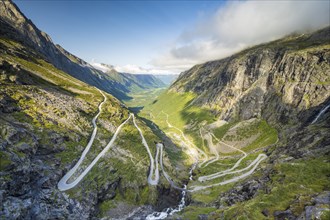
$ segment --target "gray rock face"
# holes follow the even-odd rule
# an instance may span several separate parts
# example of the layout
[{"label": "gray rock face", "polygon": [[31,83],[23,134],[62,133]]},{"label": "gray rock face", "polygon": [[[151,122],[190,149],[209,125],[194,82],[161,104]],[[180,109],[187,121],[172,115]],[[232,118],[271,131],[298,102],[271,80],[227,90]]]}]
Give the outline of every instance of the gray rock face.
[{"label": "gray rock face", "polygon": [[[194,104],[207,107],[214,110],[219,115],[220,119],[227,119],[236,118],[245,120],[254,117],[272,118],[273,121],[281,121],[286,124],[289,120],[304,121],[315,115],[315,110],[320,110],[328,101],[330,94],[330,87],[329,83],[330,75],[330,50],[328,46],[330,29],[329,27],[313,33],[291,38],[286,38],[251,48],[227,58],[221,60],[208,62],[195,66],[189,70],[181,73],[179,77],[170,88],[171,91],[184,92],[190,91],[195,92],[198,96],[193,102]],[[306,112],[302,115],[298,113],[308,110],[312,111]]]},{"label": "gray rock face", "polygon": [[[49,134],[49,138],[51,147],[44,144],[38,135],[33,133],[21,124],[8,122],[0,116],[0,129],[2,132],[0,142],[0,148],[1,158],[4,154],[11,162],[4,166],[1,163],[0,172],[0,201],[1,205],[0,214],[0,218],[11,219],[87,219],[96,211],[95,208],[100,201],[111,199],[116,195],[115,192],[119,185],[119,181],[108,181],[97,191],[86,193],[86,198],[81,201],[69,198],[66,194],[58,191],[57,184],[59,180],[67,170],[66,166],[60,166],[62,161],[55,155],[65,149],[61,145],[70,138],[61,133],[53,132]],[[67,164],[71,167],[73,165]]]},{"label": "gray rock face", "polygon": [[208,216],[205,214],[202,214],[198,215],[198,220],[208,220]]},{"label": "gray rock face", "polygon": [[[76,149],[67,143],[80,142],[83,138],[87,138],[89,134],[84,134],[82,130],[89,131],[91,127],[88,112],[93,111],[97,106],[74,97],[57,87],[42,87],[44,81],[31,77],[31,72],[24,71],[26,80],[22,81],[20,67],[0,61],[0,70],[6,70],[7,75],[17,75],[16,81],[1,81],[4,85],[0,90],[0,211],[0,219],[87,219],[97,211],[97,205],[102,199],[106,200],[114,197],[119,183],[117,179],[108,181],[101,187],[89,192],[84,192],[86,199],[69,198],[67,194],[60,192],[57,188],[58,181],[73,164],[81,151],[77,150],[71,161],[64,162],[64,157],[58,154]],[[120,106],[114,99],[112,106],[122,113]],[[45,126],[45,122],[52,126],[51,129]],[[104,123],[109,124],[108,120],[104,119]],[[25,86],[21,82],[26,82]],[[86,184],[91,184],[88,180]]]},{"label": "gray rock face", "polygon": [[255,180],[253,180],[245,183],[244,184],[234,188],[230,190],[226,193],[221,195],[220,207],[223,206],[230,206],[238,202],[242,202],[250,199],[254,197],[257,192],[262,186],[263,185]]},{"label": "gray rock face", "polygon": [[[234,206],[233,210],[241,205],[234,205],[242,202],[242,207],[260,193],[272,194],[272,170],[276,164],[289,163],[301,158],[307,159],[322,157],[330,153],[330,135],[329,131],[330,111],[326,110],[316,124],[310,126],[316,115],[326,106],[330,104],[330,51],[329,47],[330,37],[330,27],[312,33],[285,38],[272,42],[253,47],[224,59],[197,65],[187,71],[183,72],[170,88],[171,92],[194,92],[197,96],[191,103],[196,106],[203,107],[216,113],[219,119],[238,121],[253,118],[259,118],[263,119],[276,128],[279,134],[279,139],[277,143],[264,151],[269,156],[266,169],[262,169],[262,177],[254,177],[237,184],[233,189],[219,195],[218,200],[214,202],[220,210],[230,210],[229,206]],[[259,211],[265,218],[286,219],[297,219],[300,214],[293,207],[287,207],[286,210],[278,210],[274,211],[268,208]],[[326,210],[321,210],[322,205],[314,203],[312,206],[309,201],[303,204],[307,207],[302,215],[304,219],[312,219],[311,216],[319,216]],[[314,201],[327,201],[326,197],[316,197]],[[221,218],[218,213],[213,216]]]},{"label": "gray rock face", "polygon": [[7,97],[3,99],[2,98],[0,105],[0,111],[4,113],[11,113],[19,111],[20,109],[16,104],[15,106],[15,101],[10,98],[11,97]]},{"label": "gray rock face", "polygon": [[317,204],[330,204],[330,192],[326,192],[324,193],[319,195],[314,199],[314,203]]},{"label": "gray rock face", "polygon": [[315,197],[312,201],[314,205],[310,205],[306,206],[305,207],[303,214],[302,212],[298,219],[304,220],[315,219],[322,219],[322,217],[323,213],[328,212],[330,212],[330,192],[324,192]]},{"label": "gray rock face", "polygon": [[[66,199],[63,195],[57,191],[56,184],[61,176],[56,170],[59,166],[59,161],[56,159],[48,160],[53,157],[50,151],[44,155],[39,155],[39,150],[40,144],[37,137],[28,130],[16,124],[12,124],[0,119],[2,129],[6,130],[1,136],[5,139],[1,139],[0,146],[1,154],[5,154],[11,158],[11,162],[4,170],[1,166],[0,173],[0,202],[2,205],[0,211],[0,217],[8,219],[44,219],[67,218],[71,216],[75,218],[88,217],[89,211],[82,208],[80,204],[71,200]],[[63,207],[71,207],[70,210],[63,209]]]},{"label": "gray rock face", "polygon": [[276,220],[280,220],[285,219],[292,220],[296,219],[296,216],[293,215],[291,210],[288,210],[284,211],[275,211],[274,213],[274,217]]}]

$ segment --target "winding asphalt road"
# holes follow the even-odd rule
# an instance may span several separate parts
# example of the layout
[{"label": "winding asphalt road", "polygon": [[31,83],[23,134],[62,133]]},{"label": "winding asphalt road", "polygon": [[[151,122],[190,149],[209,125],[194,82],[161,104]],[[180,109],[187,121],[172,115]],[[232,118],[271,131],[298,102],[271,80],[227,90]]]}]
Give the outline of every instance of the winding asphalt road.
[{"label": "winding asphalt road", "polygon": [[[159,181],[159,176],[158,161],[159,149],[157,146],[157,153],[156,151],[155,161],[153,158],[151,154],[150,149],[145,139],[141,130],[136,123],[134,114],[130,114],[133,116],[133,121],[134,125],[137,129],[139,132],[142,139],[142,143],[145,147],[148,153],[150,161],[150,170],[148,178],[148,183],[152,185],[157,185]],[[155,166],[154,164],[156,163],[156,168],[153,167]],[[154,175],[154,179],[152,178]],[[154,170],[155,168],[155,172]]]},{"label": "winding asphalt road", "polygon": [[[199,167],[204,168],[208,166],[208,165],[213,163],[217,161],[218,159],[219,161],[219,154],[215,147],[213,143],[212,136],[210,133],[210,132],[207,131],[207,134],[203,136],[201,131],[202,129],[201,127],[199,131],[202,139],[203,140],[205,139],[207,142],[211,152],[214,152],[212,153],[216,156],[212,159],[207,161],[205,161],[199,165]],[[206,163],[204,167],[203,164],[205,163]]]},{"label": "winding asphalt road", "polygon": [[81,174],[76,180],[69,184],[67,182],[70,177],[74,174],[79,167],[82,162],[89,151],[94,141],[97,131],[96,120],[101,113],[102,109],[102,106],[107,100],[106,96],[99,90],[99,91],[102,95],[104,98],[104,100],[99,104],[98,109],[99,110],[97,115],[92,119],[92,123],[94,128],[90,139],[80,158],[73,168],[59,181],[58,186],[59,190],[63,191],[72,188],[80,182],[80,181],[86,174],[82,176]]},{"label": "winding asphalt road", "polygon": [[[188,142],[188,146],[190,146],[196,150],[204,156],[204,158],[205,158],[203,163],[207,161],[208,159],[208,157],[206,153],[202,150],[193,144],[185,135],[182,130],[170,124],[168,120],[169,116],[168,114],[163,111],[160,112],[166,115],[166,122],[169,128],[173,128],[180,132],[181,135],[185,141],[186,145]],[[199,159],[199,155],[195,155],[195,157],[194,157],[196,161],[196,163]]]},{"label": "winding asphalt road", "polygon": [[[160,165],[163,173],[167,181],[170,183],[172,187],[183,191],[193,192],[216,186],[223,185],[230,183],[235,182],[252,174],[261,162],[268,157],[264,154],[259,154],[256,159],[252,161],[249,165],[244,168],[239,170],[234,170],[239,166],[243,159],[247,157],[247,153],[239,149],[227,144],[216,138],[214,134],[208,131],[208,141],[212,151],[215,153],[215,158],[211,160],[207,160],[208,158],[207,154],[192,143],[190,141],[184,134],[182,130],[171,125],[168,120],[169,115],[162,111],[161,113],[165,114],[168,127],[173,128],[179,131],[181,135],[188,145],[195,149],[204,156],[205,159],[201,165],[207,162],[205,167],[219,159],[219,155],[214,148],[212,138],[215,138],[218,142],[243,153],[244,156],[242,157],[229,169],[208,175],[199,177],[198,180],[202,182],[215,179],[226,175],[239,173],[248,170],[247,172],[224,181],[215,184],[211,184],[203,186],[193,186],[192,189],[182,188],[175,185],[175,184],[166,172],[163,166],[163,143],[156,143],[156,154],[154,159],[151,154],[150,149],[143,135],[143,133],[136,123],[134,114],[131,113],[127,119],[117,128],[112,138],[106,146],[76,179],[69,183],[68,182],[69,180],[81,165],[90,149],[97,133],[97,128],[96,121],[102,111],[103,104],[108,100],[102,91],[98,90],[105,99],[99,104],[97,115],[92,119],[93,129],[90,139],[77,163],[66,173],[58,183],[58,188],[61,192],[75,187],[87,174],[104,154],[110,149],[117,137],[117,136],[122,128],[130,119],[132,116],[134,125],[138,130],[142,140],[142,143],[145,147],[148,153],[150,161],[150,169],[148,177],[148,183],[151,185],[157,185],[159,181],[159,174],[158,159],[160,156]],[[325,112],[330,108],[330,104],[323,108],[311,123],[314,124],[319,118]],[[190,179],[192,179],[192,172],[193,168],[190,171]]]},{"label": "winding asphalt road", "polygon": [[[243,157],[240,158],[234,165],[234,166],[226,170],[211,174],[206,176],[202,176],[198,178],[198,181],[202,182],[215,179],[226,175],[234,174],[249,170],[249,171],[239,176],[236,176],[232,178],[215,184],[211,184],[203,186],[194,186],[190,189],[183,188],[176,186],[164,169],[162,159],[163,159],[162,154],[163,156],[163,146],[161,145],[162,146],[157,145],[161,150],[161,155],[160,162],[162,171],[165,177],[172,187],[183,191],[193,192],[205,189],[216,186],[223,185],[230,183],[235,182],[252,174],[258,166],[262,160],[263,161],[264,160],[268,157],[264,154],[259,154],[256,159],[252,161],[249,165],[244,168],[239,170],[235,170],[240,164],[241,163],[243,159],[247,157],[247,153],[238,148],[232,147],[234,146],[229,145],[224,142],[219,140],[213,133],[209,132],[207,133],[212,136],[219,142],[233,149],[242,153],[243,153]],[[171,124],[168,122],[168,114],[164,113],[167,117],[166,121],[169,126]],[[181,132],[183,132],[179,129],[176,129]],[[208,163],[205,167],[209,164],[211,163]]]},{"label": "winding asphalt road", "polygon": [[111,147],[116,139],[118,134],[122,128],[129,120],[132,116],[134,125],[138,130],[142,139],[142,143],[146,148],[149,155],[150,161],[150,172],[148,178],[148,183],[151,185],[157,185],[159,181],[158,158],[159,153],[159,149],[157,147],[156,160],[156,168],[154,172],[154,165],[155,161],[153,159],[148,145],[145,139],[141,130],[136,123],[134,114],[131,113],[129,117],[116,129],[115,133],[108,144],[106,146],[96,157],[80,175],[72,182],[68,183],[69,180],[78,169],[85,158],[91,147],[94,141],[97,132],[97,128],[96,121],[98,117],[102,111],[102,106],[107,100],[106,96],[99,90],[102,95],[103,95],[104,99],[98,106],[99,111],[97,115],[93,118],[92,123],[94,128],[91,137],[80,158],[73,168],[70,169],[62,178],[58,183],[58,188],[61,192],[72,188],[76,186],[88,173],[98,161]]},{"label": "winding asphalt road", "polygon": [[[188,191],[193,192],[197,191],[202,190],[216,186],[229,184],[230,183],[236,182],[244,178],[245,178],[253,173],[260,163],[268,157],[264,154],[259,154],[258,157],[248,166],[250,167],[254,164],[253,168],[247,172],[239,176],[237,176],[227,180],[214,184],[203,186],[193,186],[191,190]],[[225,174],[229,174],[231,173],[227,173]]]},{"label": "winding asphalt road", "polygon": [[[99,113],[93,118],[92,123],[94,128],[90,139],[80,158],[73,168],[68,171],[58,183],[58,188],[61,192],[72,188],[76,186],[88,173],[98,161],[112,146],[122,128],[130,119],[132,116],[134,125],[138,130],[142,140],[142,143],[145,147],[148,153],[150,161],[150,168],[148,178],[148,183],[151,185],[157,185],[159,182],[159,174],[158,159],[160,156],[160,165],[165,178],[170,183],[172,187],[184,191],[193,192],[215,186],[222,185],[237,181],[253,173],[261,161],[268,157],[264,154],[259,154],[257,158],[248,166],[243,169],[232,171],[237,168],[241,162],[247,155],[244,151],[238,149],[223,142],[222,143],[243,153],[244,155],[232,168],[206,176],[199,177],[199,181],[211,180],[225,175],[234,174],[248,170],[252,167],[252,169],[242,175],[214,184],[203,186],[193,186],[192,189],[187,189],[186,186],[184,188],[176,186],[175,184],[166,172],[163,165],[163,143],[156,143],[156,152],[155,159],[153,158],[146,140],[145,139],[141,130],[136,123],[134,114],[131,113],[127,119],[123,123],[119,125],[111,139],[104,149],[103,149],[87,167],[76,179],[69,183],[67,183],[80,166],[90,149],[94,141],[97,131],[96,121],[102,110],[102,106],[107,100],[106,96],[99,90],[102,95],[103,95],[104,99],[98,106]],[[206,155],[203,151],[199,149],[188,140],[180,129],[176,128],[181,134],[185,141],[188,141],[189,145],[199,150],[199,152]],[[162,112],[167,115],[167,125],[174,128],[168,121],[168,114]],[[190,179],[192,179],[192,168],[190,171]],[[212,133],[210,133],[214,138],[220,142]]]}]

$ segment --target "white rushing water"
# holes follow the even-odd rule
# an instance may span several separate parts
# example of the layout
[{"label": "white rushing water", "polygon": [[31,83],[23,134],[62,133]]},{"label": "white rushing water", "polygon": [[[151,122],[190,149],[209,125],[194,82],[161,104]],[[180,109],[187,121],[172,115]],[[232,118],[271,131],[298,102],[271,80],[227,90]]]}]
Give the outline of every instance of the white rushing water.
[{"label": "white rushing water", "polygon": [[322,109],[316,117],[311,123],[312,124],[313,124],[318,120],[321,115],[325,113],[330,106],[330,104],[328,105]]},{"label": "white rushing water", "polygon": [[[164,219],[174,214],[183,210],[183,209],[186,205],[186,193],[188,193],[184,190],[182,190],[181,194],[182,196],[180,201],[177,207],[175,208],[167,208],[165,209],[161,212],[154,212],[150,214],[146,217],[146,220],[155,220]],[[189,180],[192,180],[192,173],[196,166],[196,164],[193,164],[193,165],[189,172]],[[185,183],[183,186],[183,189],[187,189],[187,185]]]}]

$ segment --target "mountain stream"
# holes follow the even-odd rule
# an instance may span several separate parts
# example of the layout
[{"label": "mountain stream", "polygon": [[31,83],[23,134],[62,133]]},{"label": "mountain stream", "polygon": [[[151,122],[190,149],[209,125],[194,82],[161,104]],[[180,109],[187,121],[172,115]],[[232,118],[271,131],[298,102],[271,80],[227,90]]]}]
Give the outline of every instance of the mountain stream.
[{"label": "mountain stream", "polygon": [[[173,208],[171,207],[167,208],[160,212],[154,212],[150,214],[145,218],[148,220],[155,220],[164,219],[174,214],[183,210],[183,209],[186,205],[186,193],[188,193],[184,190],[182,190],[181,195],[182,196],[180,201],[177,207]],[[195,164],[190,168],[189,175],[189,180],[192,180],[193,172],[193,171],[196,166],[196,164]],[[186,189],[188,183],[183,185],[183,189]]]}]

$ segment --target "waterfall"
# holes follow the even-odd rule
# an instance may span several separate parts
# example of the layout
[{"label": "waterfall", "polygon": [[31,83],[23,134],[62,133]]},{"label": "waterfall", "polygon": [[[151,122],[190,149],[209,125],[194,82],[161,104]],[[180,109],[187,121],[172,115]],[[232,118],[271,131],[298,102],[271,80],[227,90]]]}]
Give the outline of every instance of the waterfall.
[{"label": "waterfall", "polygon": [[330,106],[330,104],[326,106],[325,106],[319,113],[311,123],[312,124],[313,124],[318,120],[320,116],[324,114]]},{"label": "waterfall", "polygon": [[[182,211],[183,209],[186,205],[186,193],[188,193],[184,190],[181,193],[181,199],[177,207],[175,208],[167,208],[160,212],[154,212],[150,214],[145,218],[148,220],[155,220],[164,219],[169,216],[173,215],[175,213]],[[192,180],[193,172],[193,171],[196,166],[196,164],[194,164],[191,168],[189,172],[189,180]],[[186,189],[188,185],[184,184],[183,187],[183,189]]]}]

